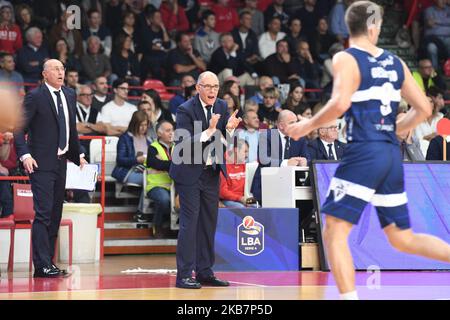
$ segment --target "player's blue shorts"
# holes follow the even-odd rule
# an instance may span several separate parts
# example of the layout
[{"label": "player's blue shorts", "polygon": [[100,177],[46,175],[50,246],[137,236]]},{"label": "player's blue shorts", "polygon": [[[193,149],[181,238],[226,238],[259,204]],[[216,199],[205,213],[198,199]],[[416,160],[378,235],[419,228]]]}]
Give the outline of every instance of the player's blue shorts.
[{"label": "player's blue shorts", "polygon": [[406,229],[410,227],[406,193],[404,187],[404,177],[401,152],[399,146],[386,142],[354,142],[347,145],[341,164],[337,168],[335,175],[331,180],[327,198],[322,208],[322,212],[354,224],[357,224],[366,205],[371,202],[376,209],[380,223],[383,228],[393,223],[400,229]]}]

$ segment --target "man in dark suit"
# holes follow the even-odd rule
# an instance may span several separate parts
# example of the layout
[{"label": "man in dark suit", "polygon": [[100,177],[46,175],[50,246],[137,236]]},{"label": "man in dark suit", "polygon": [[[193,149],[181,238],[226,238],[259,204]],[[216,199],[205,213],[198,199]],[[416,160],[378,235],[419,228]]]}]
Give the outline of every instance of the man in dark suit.
[{"label": "man in dark suit", "polygon": [[[220,137],[232,133],[242,119],[235,118],[236,112],[230,116],[227,111],[226,102],[217,98],[219,83],[217,76],[213,72],[206,71],[199,76],[196,87],[199,94],[179,106],[177,113],[177,130],[176,145],[173,152],[172,164],[169,173],[174,182],[180,201],[179,231],[176,257],[177,261],[177,275],[176,286],[180,288],[199,289],[202,285],[219,286],[229,286],[228,282],[216,278],[212,270],[215,256],[214,249],[214,238],[217,222],[219,195],[219,174],[221,170],[226,177],[226,171],[223,159],[223,147]],[[192,278],[192,270],[195,270],[196,278]]]},{"label": "man in dark suit", "polygon": [[318,129],[319,138],[309,142],[308,146],[310,155],[312,160],[339,160],[342,158],[345,148],[346,144],[341,142],[337,140],[338,134],[338,127],[336,121],[332,121],[325,126]]},{"label": "man in dark suit", "polygon": [[277,129],[270,129],[260,135],[258,150],[259,161],[260,165],[255,173],[252,183],[251,191],[256,199],[262,204],[261,167],[301,166],[303,167],[307,166],[311,159],[308,150],[306,138],[302,138],[296,141],[288,137],[285,130],[291,124],[297,122],[297,117],[291,110],[284,110],[279,113],[277,124]]},{"label": "man in dark suit", "polygon": [[[42,75],[44,79],[44,83],[27,94],[24,101],[25,119],[23,128],[15,133],[15,141],[18,155],[30,177],[35,213],[32,230],[33,261],[35,269],[34,277],[61,277],[69,274],[64,270],[60,270],[53,262],[56,241],[61,219],[65,188],[67,159],[82,167],[86,162],[80,155],[80,146],[75,122],[76,96],[74,90],[63,86],[65,75],[65,68],[60,61],[53,59],[44,63]],[[25,140],[25,134],[28,134],[28,141]]]}]

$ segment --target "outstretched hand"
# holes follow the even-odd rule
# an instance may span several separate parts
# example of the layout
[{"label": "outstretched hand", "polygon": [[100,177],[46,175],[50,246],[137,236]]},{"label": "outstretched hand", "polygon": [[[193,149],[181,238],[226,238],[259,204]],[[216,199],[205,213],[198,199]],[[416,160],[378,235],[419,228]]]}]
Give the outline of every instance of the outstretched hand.
[{"label": "outstretched hand", "polygon": [[239,110],[235,110],[228,120],[226,127],[226,129],[231,130],[235,129],[237,128],[239,124],[242,120],[239,116],[239,118],[236,118],[236,116]]}]

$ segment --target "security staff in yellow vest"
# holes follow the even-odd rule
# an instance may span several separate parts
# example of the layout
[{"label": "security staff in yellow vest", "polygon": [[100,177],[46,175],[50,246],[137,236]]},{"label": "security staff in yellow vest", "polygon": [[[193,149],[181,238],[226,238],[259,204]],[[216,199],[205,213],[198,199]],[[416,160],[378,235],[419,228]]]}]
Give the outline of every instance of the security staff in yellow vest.
[{"label": "security staff in yellow vest", "polygon": [[420,60],[419,59],[418,70],[413,72],[412,74],[417,83],[424,93],[428,93],[428,89],[431,87],[437,87],[445,91],[446,86],[443,80],[437,73],[433,68],[431,60],[425,58]]},{"label": "security staff in yellow vest", "polygon": [[169,176],[168,172],[171,164],[174,133],[174,127],[169,121],[162,121],[156,125],[156,131],[158,139],[149,146],[147,154],[147,184],[145,192],[149,198],[155,202],[155,210],[153,222],[154,238],[162,238],[171,236],[169,228],[163,225],[170,219],[171,203],[170,191],[172,180]]}]

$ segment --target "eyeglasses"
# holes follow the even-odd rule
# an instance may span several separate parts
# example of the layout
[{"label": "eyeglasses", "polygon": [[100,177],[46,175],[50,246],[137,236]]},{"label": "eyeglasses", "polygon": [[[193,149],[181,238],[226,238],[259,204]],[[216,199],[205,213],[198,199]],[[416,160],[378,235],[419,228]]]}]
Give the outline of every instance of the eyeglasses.
[{"label": "eyeglasses", "polygon": [[200,86],[207,90],[212,90],[212,89],[217,91],[218,89],[219,91],[220,86],[218,85],[212,85],[206,84],[208,85],[199,84],[199,86]]},{"label": "eyeglasses", "polygon": [[127,91],[130,89],[126,87],[117,87],[117,89],[121,89],[122,90]]},{"label": "eyeglasses", "polygon": [[86,96],[87,97],[92,97],[95,95],[92,93],[90,94],[84,93],[83,94],[79,94],[80,97]]}]

